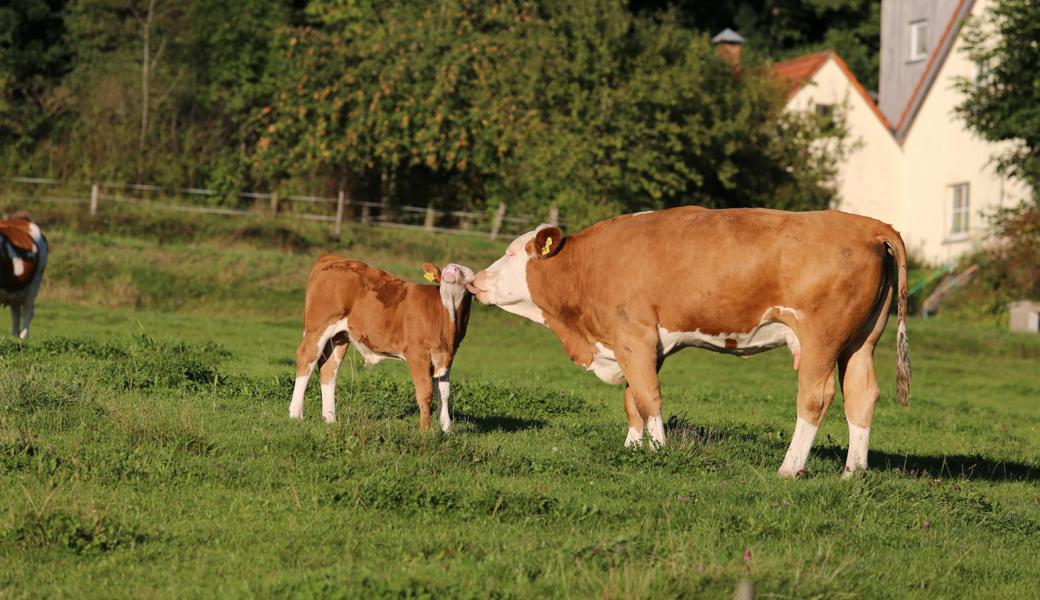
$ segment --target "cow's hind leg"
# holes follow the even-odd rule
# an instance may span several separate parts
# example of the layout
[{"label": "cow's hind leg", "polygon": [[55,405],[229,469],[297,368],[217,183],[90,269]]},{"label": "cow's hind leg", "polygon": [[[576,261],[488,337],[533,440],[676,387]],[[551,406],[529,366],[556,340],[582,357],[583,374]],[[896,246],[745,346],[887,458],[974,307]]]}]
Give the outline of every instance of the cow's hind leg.
[{"label": "cow's hind leg", "polygon": [[804,471],[814,439],[820,424],[835,396],[835,358],[829,353],[809,351],[803,344],[803,352],[799,367],[796,427],[788,450],[778,473],[782,477],[795,477]]},{"label": "cow's hind leg", "polygon": [[420,413],[420,430],[424,432],[430,429],[430,405],[433,393],[432,365],[429,355],[405,357],[415,388],[415,394]]},{"label": "cow's hind leg", "polygon": [[348,347],[349,339],[345,332],[340,332],[327,341],[319,358],[319,374],[322,402],[322,416],[325,421],[330,423],[336,421],[336,409],[335,394],[338,371]]},{"label": "cow's hind leg", "polygon": [[866,344],[857,351],[839,361],[839,366],[845,411],[849,432],[849,447],[844,472],[845,477],[851,476],[858,471],[866,471],[870,429],[875,405],[880,393],[876,379],[873,361],[873,344]]}]

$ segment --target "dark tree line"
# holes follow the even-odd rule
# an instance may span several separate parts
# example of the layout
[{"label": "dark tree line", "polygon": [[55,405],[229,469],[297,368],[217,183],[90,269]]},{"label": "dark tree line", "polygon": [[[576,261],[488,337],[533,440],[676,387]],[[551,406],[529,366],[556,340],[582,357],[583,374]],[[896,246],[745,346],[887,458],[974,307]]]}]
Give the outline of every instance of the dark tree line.
[{"label": "dark tree line", "polygon": [[[783,88],[771,78],[767,60],[846,38],[864,47],[864,65],[877,58],[868,46],[877,18],[871,2],[807,0],[654,3],[590,0],[567,2],[447,0],[440,1],[303,0],[18,0],[0,10],[0,153],[5,175],[30,174],[72,179],[106,179],[208,187],[228,192],[255,188],[328,193],[345,186],[361,198],[481,210],[502,203],[533,210],[556,204],[576,224],[620,211],[696,203],[717,206],[823,207],[833,199],[834,145],[813,143],[823,135],[815,121],[783,112]],[[748,51],[738,73],[715,53],[708,40],[720,28],[734,25],[749,37]]]}]

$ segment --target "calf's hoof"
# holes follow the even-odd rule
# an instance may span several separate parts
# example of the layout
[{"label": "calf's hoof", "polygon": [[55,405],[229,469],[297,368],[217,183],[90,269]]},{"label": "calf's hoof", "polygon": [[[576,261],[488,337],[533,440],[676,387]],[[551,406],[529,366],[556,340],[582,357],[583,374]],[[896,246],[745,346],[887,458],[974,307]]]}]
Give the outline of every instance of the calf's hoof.
[{"label": "calf's hoof", "polygon": [[856,478],[861,478],[865,477],[867,471],[866,467],[858,467],[854,468],[847,465],[843,468],[842,479],[846,480]]}]

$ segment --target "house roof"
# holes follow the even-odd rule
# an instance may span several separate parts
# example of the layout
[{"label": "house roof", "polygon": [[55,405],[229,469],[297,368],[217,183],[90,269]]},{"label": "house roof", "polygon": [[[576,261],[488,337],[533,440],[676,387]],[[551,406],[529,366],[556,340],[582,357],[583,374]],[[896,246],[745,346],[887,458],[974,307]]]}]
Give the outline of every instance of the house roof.
[{"label": "house roof", "polygon": [[711,43],[715,44],[720,43],[730,43],[741,44],[746,40],[736,32],[730,28],[726,28],[711,39]]},{"label": "house roof", "polygon": [[776,77],[788,83],[787,98],[791,98],[795,93],[811,80],[814,75],[830,60],[834,60],[835,63],[870,108],[881,124],[888,130],[892,130],[892,126],[880,110],[875,101],[858,80],[838,54],[832,50],[823,51],[797,57],[773,64],[773,71]]},{"label": "house roof", "polygon": [[915,85],[907,102],[900,114],[899,118],[893,130],[897,140],[901,143],[906,137],[920,108],[925,100],[956,40],[958,31],[974,5],[974,0],[960,0],[953,12],[938,42],[931,53],[925,68]]}]

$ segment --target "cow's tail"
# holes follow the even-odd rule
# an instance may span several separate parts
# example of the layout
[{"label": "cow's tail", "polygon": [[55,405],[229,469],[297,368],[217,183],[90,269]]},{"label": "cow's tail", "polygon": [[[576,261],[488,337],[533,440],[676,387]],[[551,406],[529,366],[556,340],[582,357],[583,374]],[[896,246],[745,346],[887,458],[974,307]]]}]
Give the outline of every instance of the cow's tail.
[{"label": "cow's tail", "polygon": [[897,316],[898,320],[897,335],[897,395],[899,403],[903,406],[908,406],[911,380],[911,363],[906,325],[907,303],[907,259],[905,245],[900,235],[893,230],[885,235],[881,236],[881,240],[886,246],[894,258],[897,272]]}]

